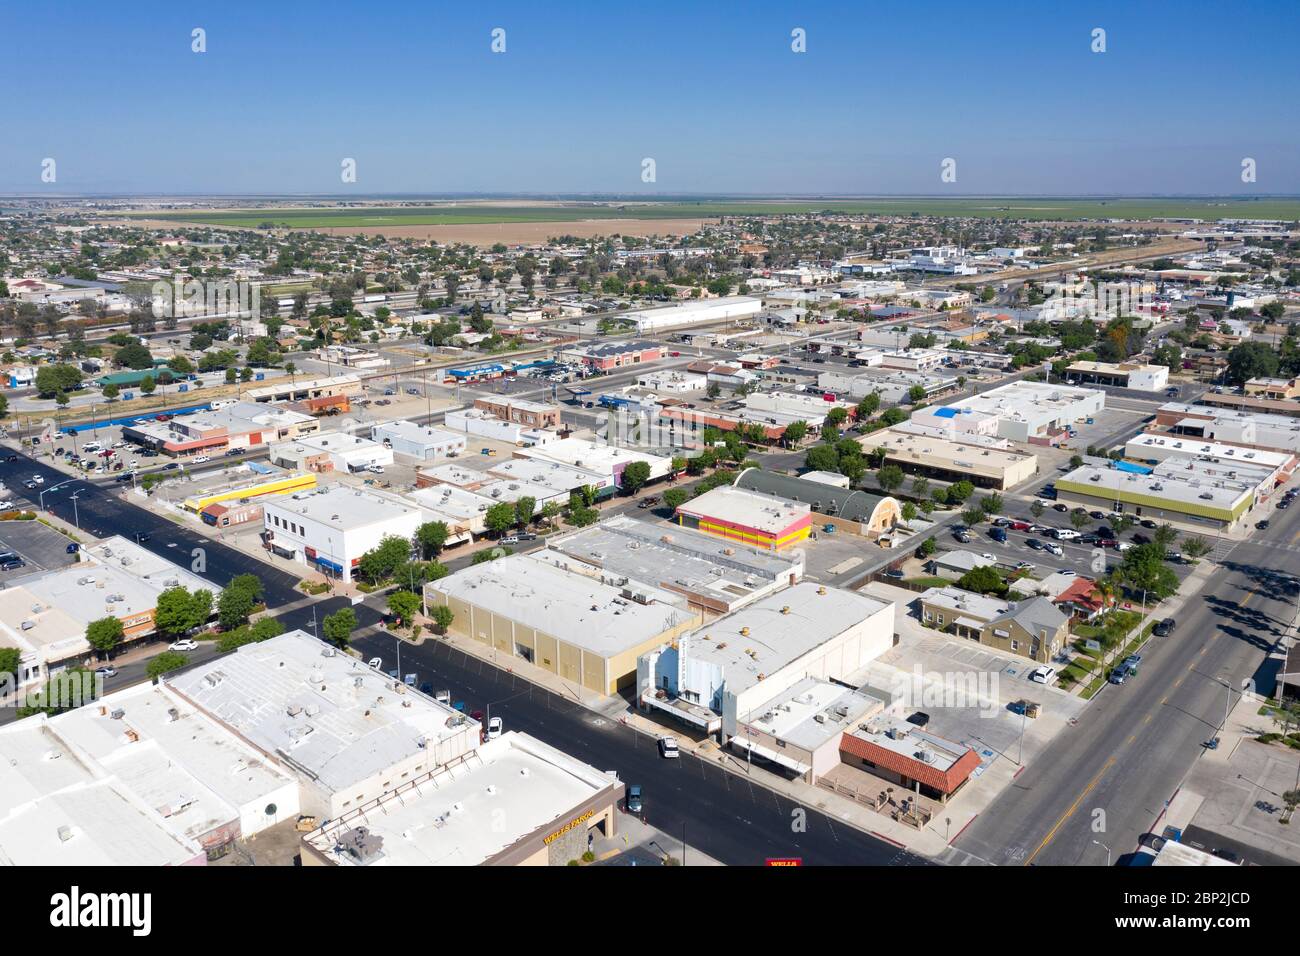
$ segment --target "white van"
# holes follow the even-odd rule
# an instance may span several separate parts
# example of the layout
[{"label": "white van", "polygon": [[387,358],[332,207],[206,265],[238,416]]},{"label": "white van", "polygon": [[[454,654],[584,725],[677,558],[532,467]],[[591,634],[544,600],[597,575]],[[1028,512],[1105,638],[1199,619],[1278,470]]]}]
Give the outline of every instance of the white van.
[{"label": "white van", "polygon": [[1044,665],[1036,668],[1027,676],[1030,681],[1046,685],[1050,685],[1056,680],[1057,674],[1054,668]]},{"label": "white van", "polygon": [[81,447],[82,452],[89,453],[95,453],[100,451],[104,448],[101,443],[94,441],[83,444]]}]

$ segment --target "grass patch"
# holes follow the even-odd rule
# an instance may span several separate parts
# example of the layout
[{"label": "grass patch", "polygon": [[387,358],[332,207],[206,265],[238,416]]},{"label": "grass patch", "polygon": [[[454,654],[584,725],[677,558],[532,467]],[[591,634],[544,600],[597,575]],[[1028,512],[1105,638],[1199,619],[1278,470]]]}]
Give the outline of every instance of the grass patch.
[{"label": "grass patch", "polygon": [[946,578],[922,576],[920,577],[910,578],[904,579],[907,584],[928,588],[933,587],[943,587],[955,584]]}]

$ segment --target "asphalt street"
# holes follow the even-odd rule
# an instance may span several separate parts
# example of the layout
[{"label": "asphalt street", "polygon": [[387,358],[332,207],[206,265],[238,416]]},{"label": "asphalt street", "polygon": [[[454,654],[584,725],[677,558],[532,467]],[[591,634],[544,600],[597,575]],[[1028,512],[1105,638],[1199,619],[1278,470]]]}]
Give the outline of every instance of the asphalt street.
[{"label": "asphalt street", "polygon": [[1274,676],[1266,660],[1269,651],[1290,628],[1295,616],[1300,579],[1280,567],[1296,567],[1300,554],[1300,513],[1275,514],[1272,528],[1234,546],[1200,592],[1183,605],[1174,634],[1148,643],[1139,674],[1122,685],[1107,685],[1074,726],[1068,727],[974,822],[956,842],[958,848],[998,865],[1105,865],[1107,845],[1116,859],[1134,849],[1143,833],[1150,831],[1208,740],[1216,736],[1229,702],[1235,703],[1245,680],[1254,680],[1262,693],[1270,692]]},{"label": "asphalt street", "polygon": [[[661,758],[654,742],[637,732],[476,657],[470,656],[439,641],[428,641],[419,646],[401,646],[401,674],[416,673],[416,681],[451,690],[453,700],[464,700],[467,711],[482,710],[489,716],[501,716],[505,729],[523,731],[603,770],[616,770],[623,783],[643,785],[646,822],[686,843],[727,865],[760,865],[769,857],[800,857],[806,865],[926,865],[926,860],[791,800],[728,770],[686,753],[674,761]],[[397,638],[380,631],[352,642],[365,658],[380,656],[385,670],[397,668]]]}]

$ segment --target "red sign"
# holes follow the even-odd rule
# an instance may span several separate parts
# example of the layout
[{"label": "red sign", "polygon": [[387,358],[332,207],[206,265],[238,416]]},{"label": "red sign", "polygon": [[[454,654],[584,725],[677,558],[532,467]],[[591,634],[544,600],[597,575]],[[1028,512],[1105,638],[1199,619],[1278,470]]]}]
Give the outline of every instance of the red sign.
[{"label": "red sign", "polygon": [[802,866],[802,858],[766,858],[765,865],[770,867],[779,866]]}]

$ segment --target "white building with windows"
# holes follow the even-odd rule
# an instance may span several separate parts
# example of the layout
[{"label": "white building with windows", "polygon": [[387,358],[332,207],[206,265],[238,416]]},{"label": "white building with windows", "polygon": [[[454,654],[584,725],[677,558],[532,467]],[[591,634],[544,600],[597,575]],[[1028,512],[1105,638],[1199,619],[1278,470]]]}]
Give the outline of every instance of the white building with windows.
[{"label": "white building with windows", "polygon": [[273,553],[309,566],[340,580],[349,581],[361,557],[389,535],[410,540],[426,518],[418,507],[395,498],[338,485],[317,493],[298,493],[289,498],[267,499],[264,506],[264,543]]}]

